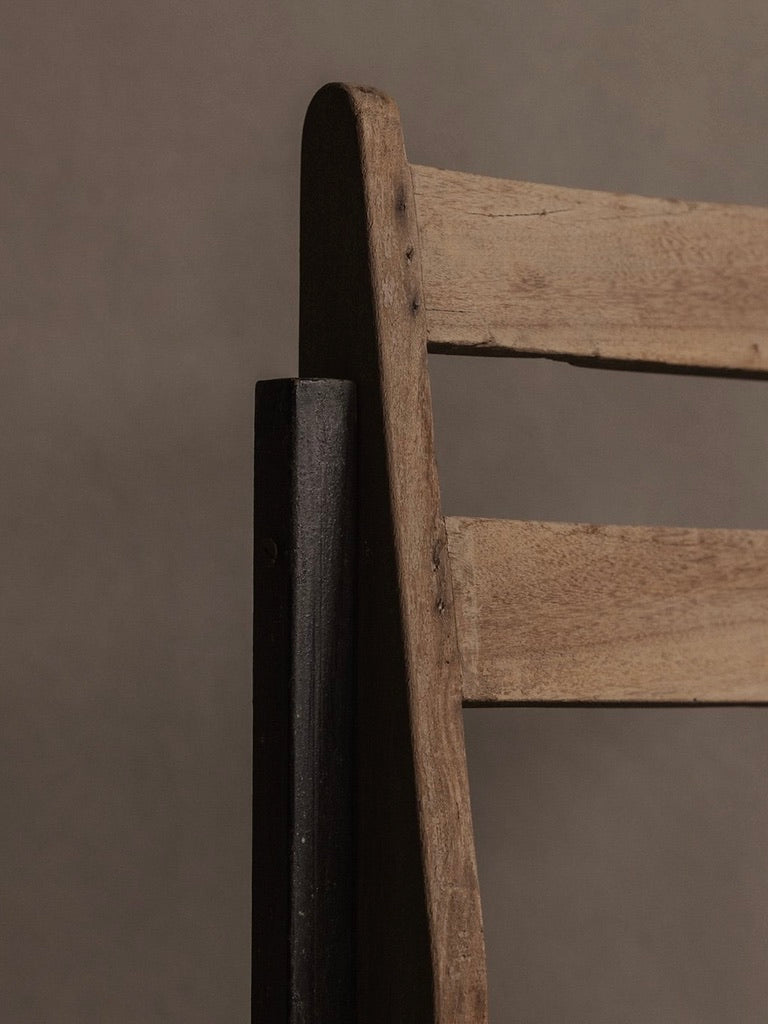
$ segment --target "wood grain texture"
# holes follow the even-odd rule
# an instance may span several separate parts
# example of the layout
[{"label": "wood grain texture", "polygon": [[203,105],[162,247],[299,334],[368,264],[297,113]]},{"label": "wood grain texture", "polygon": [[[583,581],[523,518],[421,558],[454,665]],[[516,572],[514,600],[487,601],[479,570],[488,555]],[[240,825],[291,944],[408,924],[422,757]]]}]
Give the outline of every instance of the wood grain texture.
[{"label": "wood grain texture", "polygon": [[589,364],[761,376],[768,375],[768,208],[683,202],[508,181],[412,165],[422,257],[430,351],[472,354],[544,356]]},{"label": "wood grain texture", "polygon": [[449,518],[447,526],[463,672],[464,701],[470,704],[545,702],[660,702],[747,703],[768,701],[768,531],[718,530],[602,526]]},{"label": "wood grain texture", "polygon": [[376,90],[335,85],[323,88],[311,103],[305,124],[302,163],[300,363],[301,376],[343,377],[357,384],[359,423],[358,737],[359,1021],[479,1024],[487,1019],[484,948],[471,822],[461,707],[461,689],[446,544],[435,466],[419,244],[410,171],[405,156],[397,107]]}]

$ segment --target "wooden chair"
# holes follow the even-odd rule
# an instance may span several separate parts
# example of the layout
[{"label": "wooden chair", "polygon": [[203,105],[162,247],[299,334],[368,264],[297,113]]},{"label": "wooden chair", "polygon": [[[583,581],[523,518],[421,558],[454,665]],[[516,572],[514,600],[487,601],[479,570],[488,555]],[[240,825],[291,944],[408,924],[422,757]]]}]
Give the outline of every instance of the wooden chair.
[{"label": "wooden chair", "polygon": [[302,156],[300,377],[351,380],[357,387],[356,780],[356,1019],[362,1022],[481,1022],[487,1019],[484,945],[463,736],[462,707],[520,704],[751,704],[768,700],[768,535],[762,532],[571,525],[443,517],[436,473],[427,353],[546,357],[588,366],[763,378],[768,376],[768,210],[608,194],[501,180],[408,165],[396,105],[374,89],[329,84],[316,95],[306,117]]}]

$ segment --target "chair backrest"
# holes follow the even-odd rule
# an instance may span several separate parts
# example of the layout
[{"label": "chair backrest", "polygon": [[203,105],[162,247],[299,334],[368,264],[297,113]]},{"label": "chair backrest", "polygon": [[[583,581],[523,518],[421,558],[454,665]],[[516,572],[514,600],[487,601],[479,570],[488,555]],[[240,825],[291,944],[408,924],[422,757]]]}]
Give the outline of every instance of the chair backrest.
[{"label": "chair backrest", "polygon": [[390,99],[373,89],[329,85],[316,94],[305,121],[302,166],[300,375],[352,379],[358,388],[359,460],[357,627],[358,836],[357,841],[358,1020],[478,1023],[487,1019],[485,959],[462,724],[462,706],[534,703],[736,703],[768,700],[768,538],[762,532],[571,525],[443,518],[436,472],[427,352],[542,356],[595,366],[768,377],[768,210],[659,200],[502,181],[407,164],[397,109]]}]

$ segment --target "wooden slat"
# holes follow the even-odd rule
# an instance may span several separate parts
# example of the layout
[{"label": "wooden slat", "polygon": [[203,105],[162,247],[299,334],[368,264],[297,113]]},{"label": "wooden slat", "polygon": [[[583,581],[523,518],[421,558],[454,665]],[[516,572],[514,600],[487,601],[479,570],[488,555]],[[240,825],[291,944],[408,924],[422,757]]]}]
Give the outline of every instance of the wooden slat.
[{"label": "wooden slat", "polygon": [[571,525],[566,524],[454,518],[446,520],[466,703],[475,704],[534,702],[768,702],[768,531],[719,530]]},{"label": "wooden slat", "polygon": [[605,365],[645,363],[660,369],[687,368],[713,374],[724,370],[752,376],[768,375],[768,208],[672,201],[524,183],[412,166],[421,248],[430,351],[501,355],[537,355]]}]

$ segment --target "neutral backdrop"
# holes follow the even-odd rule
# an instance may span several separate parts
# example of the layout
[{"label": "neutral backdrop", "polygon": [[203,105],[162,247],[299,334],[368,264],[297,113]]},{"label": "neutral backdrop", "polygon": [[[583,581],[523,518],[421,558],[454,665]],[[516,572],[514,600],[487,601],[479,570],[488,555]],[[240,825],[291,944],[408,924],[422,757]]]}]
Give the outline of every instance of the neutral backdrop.
[{"label": "neutral backdrop", "polygon": [[[255,380],[296,373],[298,165],[302,115],[316,87],[338,78],[378,86],[399,100],[411,161],[495,175],[654,195],[768,204],[768,7],[763,0],[473,0],[155,0],[5,0],[0,9],[1,200],[0,554],[0,1018],[15,1024],[161,1021],[212,1024],[247,1021],[249,1005],[252,409]],[[766,887],[768,725],[760,712],[712,711],[478,711],[465,714],[496,1022],[764,1022],[768,995],[768,894]],[[768,527],[768,405],[759,384],[589,372],[542,362],[432,359],[446,512],[576,520]]]}]

